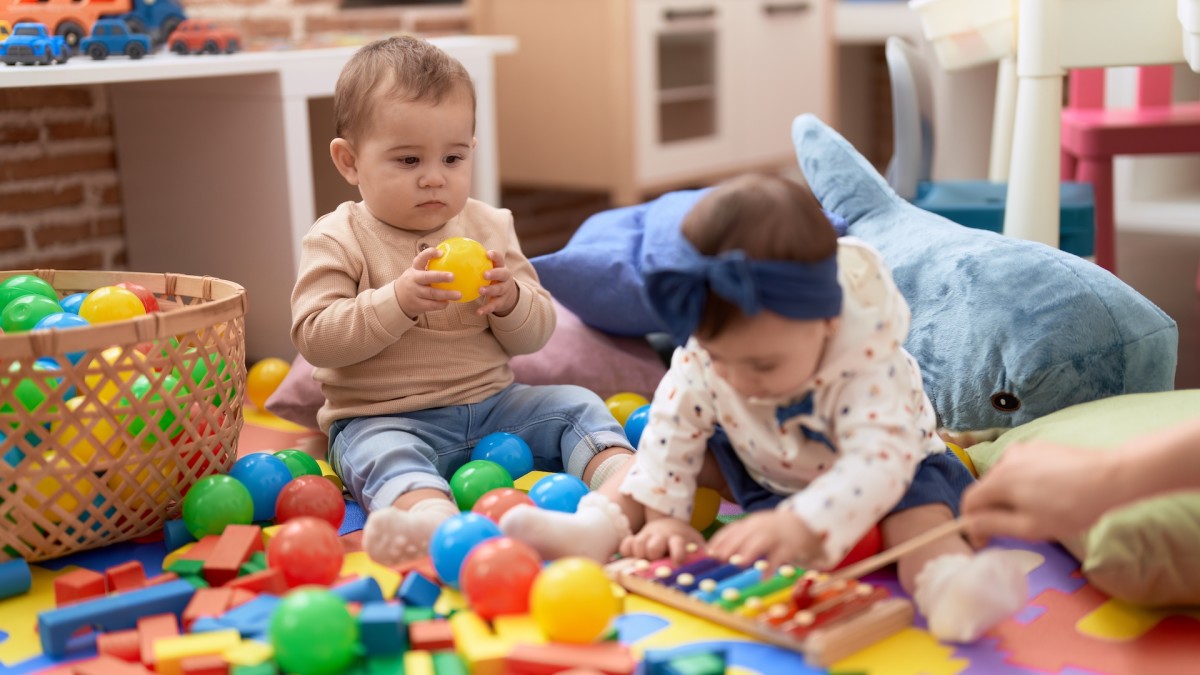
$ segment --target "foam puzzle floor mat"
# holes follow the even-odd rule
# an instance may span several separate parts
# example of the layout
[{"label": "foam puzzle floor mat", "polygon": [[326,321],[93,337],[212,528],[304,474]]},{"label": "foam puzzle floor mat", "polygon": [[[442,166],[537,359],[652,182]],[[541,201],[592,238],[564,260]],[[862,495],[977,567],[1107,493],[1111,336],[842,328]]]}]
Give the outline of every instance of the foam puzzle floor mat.
[{"label": "foam puzzle floor mat", "polygon": [[[1200,672],[1200,611],[1160,611],[1143,609],[1109,598],[1085,582],[1079,574],[1078,563],[1058,545],[1002,542],[1003,547],[1022,550],[1028,559],[1030,594],[1026,607],[975,644],[963,646],[939,643],[918,624],[841,660],[827,670],[810,667],[799,654],[748,639],[736,632],[635,595],[626,596],[624,615],[618,621],[620,640],[631,647],[636,656],[649,649],[669,649],[703,644],[726,649],[729,674],[782,673],[794,674],[861,673],[885,675],[987,675],[1007,673],[1041,673],[1137,675],[1192,674]],[[95,656],[95,648],[84,639],[63,662],[43,656],[36,630],[38,612],[54,607],[53,579],[76,568],[99,570],[132,560],[141,561],[148,576],[160,573],[167,555],[163,542],[143,543],[127,542],[32,565],[33,585],[30,593],[0,602],[0,675],[32,673],[71,673],[62,663]],[[313,434],[280,420],[249,411],[239,448],[240,454],[293,447]],[[349,503],[342,536],[347,555],[343,573],[374,576],[386,593],[399,585],[400,575],[367,559],[359,545],[364,514],[357,506]],[[893,572],[883,571],[864,579],[897,595],[902,594]]]}]

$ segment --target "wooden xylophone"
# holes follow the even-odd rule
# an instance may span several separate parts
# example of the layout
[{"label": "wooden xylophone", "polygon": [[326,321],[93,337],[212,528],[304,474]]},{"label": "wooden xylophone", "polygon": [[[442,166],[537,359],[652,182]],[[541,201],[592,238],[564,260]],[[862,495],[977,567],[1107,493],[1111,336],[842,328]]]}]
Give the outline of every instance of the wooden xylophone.
[{"label": "wooden xylophone", "polygon": [[831,580],[828,575],[783,566],[773,575],[766,575],[765,560],[748,565],[736,556],[724,563],[695,550],[679,567],[668,560],[655,561],[624,559],[610,564],[607,568],[612,579],[631,592],[748,635],[756,639],[804,654],[808,663],[821,668],[912,625],[914,611],[910,600],[891,597],[886,590],[855,580]]}]

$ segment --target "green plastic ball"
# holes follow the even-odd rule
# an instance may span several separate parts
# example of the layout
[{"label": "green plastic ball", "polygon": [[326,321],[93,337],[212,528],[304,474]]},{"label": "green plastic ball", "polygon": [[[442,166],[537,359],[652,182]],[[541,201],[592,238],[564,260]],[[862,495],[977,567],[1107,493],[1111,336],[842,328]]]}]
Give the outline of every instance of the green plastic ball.
[{"label": "green plastic ball", "polygon": [[275,456],[284,461],[292,475],[294,479],[305,475],[323,476],[323,473],[317,461],[309,455],[297,449],[285,449],[274,453]]},{"label": "green plastic ball", "polygon": [[0,311],[6,308],[10,302],[20,297],[33,294],[57,301],[58,296],[54,288],[47,282],[33,275],[16,275],[0,282]]},{"label": "green plastic ball", "polygon": [[297,675],[330,675],[343,672],[354,659],[359,637],[358,625],[347,609],[345,601],[327,590],[316,588],[303,588],[287,595],[272,612],[269,633],[276,660],[283,671]]},{"label": "green plastic ball", "polygon": [[29,294],[17,298],[8,303],[0,315],[0,327],[7,333],[18,333],[32,330],[40,320],[47,316],[64,312],[57,301],[35,294]]},{"label": "green plastic ball", "polygon": [[[172,375],[185,382],[190,380],[190,388],[195,391],[205,393],[216,389],[218,381],[227,382],[230,378],[230,373],[226,371],[226,363],[219,355],[214,353],[202,356],[194,350],[189,350],[184,356],[185,360],[194,361],[186,377],[176,368],[172,370]],[[215,394],[212,400],[214,405],[219,406],[222,400],[221,395]],[[172,339],[174,348],[178,346],[178,342]],[[237,393],[234,389],[230,394]]]},{"label": "green plastic ball", "polygon": [[[146,446],[161,440],[165,441],[175,438],[182,429],[179,419],[183,416],[185,404],[179,399],[188,391],[175,376],[167,375],[163,377],[160,390],[152,392],[152,384],[146,376],[140,374],[129,386],[135,399],[148,402],[152,407],[161,410],[156,431],[149,432],[143,441]],[[147,426],[141,415],[133,415],[128,425],[129,434],[136,436]],[[170,392],[175,398],[174,405],[165,401],[160,391]],[[129,400],[122,397],[119,407],[131,407]],[[123,420],[125,415],[118,415],[118,420]]]},{"label": "green plastic ball", "polygon": [[498,463],[487,460],[473,460],[464,464],[455,472],[450,481],[450,486],[457,505],[463,511],[470,511],[478,499],[491,490],[498,488],[514,488],[514,481],[507,471]]},{"label": "green plastic ball", "polygon": [[[43,378],[20,378],[15,387],[14,395],[17,401],[23,409],[31,413],[36,411],[49,399],[47,392],[53,392],[60,382],[60,377],[45,377]],[[0,413],[13,413],[13,408],[10,402],[6,401],[0,404]],[[15,362],[8,367],[9,373],[14,375],[21,371],[21,363]],[[34,364],[34,370],[52,372],[44,365]],[[10,377],[0,377],[0,383],[7,387],[10,383]],[[35,379],[43,379],[40,385]]]},{"label": "green plastic ball", "polygon": [[183,501],[182,509],[184,523],[189,532],[198,540],[207,535],[221,534],[228,524],[251,524],[254,511],[252,498],[248,489],[238,481],[227,475],[215,475],[200,479],[189,490]]}]

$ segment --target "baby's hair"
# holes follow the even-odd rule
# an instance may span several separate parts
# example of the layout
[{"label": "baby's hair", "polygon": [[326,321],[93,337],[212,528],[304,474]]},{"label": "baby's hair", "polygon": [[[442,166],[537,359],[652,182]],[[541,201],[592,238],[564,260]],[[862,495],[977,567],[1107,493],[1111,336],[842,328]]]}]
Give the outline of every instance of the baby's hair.
[{"label": "baby's hair", "polygon": [[[751,260],[771,260],[806,263],[824,260],[835,254],[837,247],[837,235],[817,200],[808,187],[778,175],[756,173],[743,175],[724,181],[702,197],[684,218],[681,227],[683,236],[703,255],[714,256],[727,251],[742,250]],[[694,334],[701,339],[713,339],[744,315],[735,305],[710,292],[705,305],[705,312]]]},{"label": "baby's hair", "polygon": [[380,100],[389,97],[400,102],[424,102],[437,104],[461,88],[469,95],[472,111],[475,107],[475,89],[469,74],[460,62],[426,40],[409,36],[398,36],[372,42],[357,51],[343,69],[336,84],[334,96],[334,116],[337,136],[344,138],[361,131],[364,124],[371,116]]}]

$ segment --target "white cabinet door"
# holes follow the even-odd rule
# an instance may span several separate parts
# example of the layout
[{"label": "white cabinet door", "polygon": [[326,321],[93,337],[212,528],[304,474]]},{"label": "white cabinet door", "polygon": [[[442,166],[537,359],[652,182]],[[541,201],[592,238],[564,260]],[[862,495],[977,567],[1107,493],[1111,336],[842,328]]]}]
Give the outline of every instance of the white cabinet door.
[{"label": "white cabinet door", "polygon": [[832,124],[832,56],[833,44],[829,28],[831,18],[829,0],[728,0],[730,25],[729,32],[739,40],[722,54],[729,58],[732,84],[727,93],[736,100],[736,154],[746,161],[769,161],[791,152],[790,127],[795,116],[807,112],[816,114]]},{"label": "white cabinet door", "polygon": [[736,102],[730,94],[734,74],[729,69],[733,62],[725,55],[736,39],[728,33],[730,0],[635,0],[633,16],[633,90],[636,181],[642,184],[686,180],[697,174],[721,170],[730,163],[737,131]]}]

